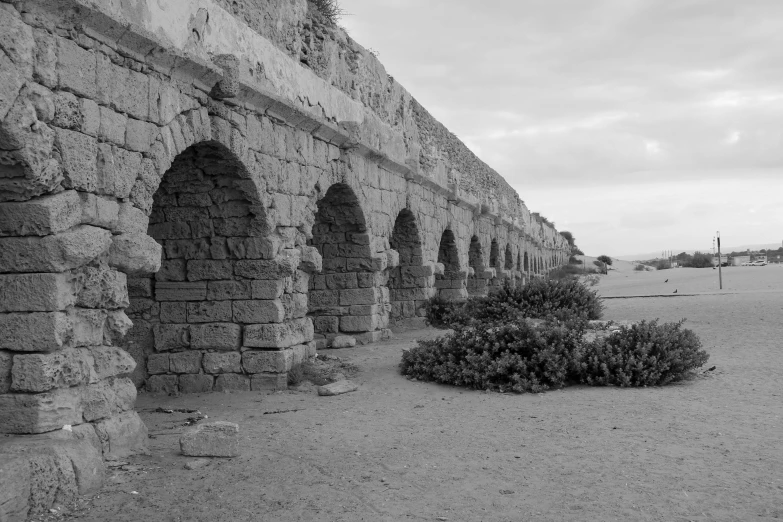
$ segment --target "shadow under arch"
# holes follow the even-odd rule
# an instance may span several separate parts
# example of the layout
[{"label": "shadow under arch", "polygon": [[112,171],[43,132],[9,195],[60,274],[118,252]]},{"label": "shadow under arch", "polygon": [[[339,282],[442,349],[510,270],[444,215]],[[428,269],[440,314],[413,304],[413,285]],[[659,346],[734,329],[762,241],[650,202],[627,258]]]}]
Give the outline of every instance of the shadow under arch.
[{"label": "shadow under arch", "polygon": [[473,274],[469,274],[467,282],[467,293],[472,296],[486,295],[487,291],[487,279],[483,256],[483,250],[479,238],[473,234],[469,247],[468,256],[469,267],[473,269]]},{"label": "shadow under arch", "polygon": [[368,230],[365,214],[353,189],[347,183],[336,183],[330,186],[322,198],[317,201],[317,210],[308,245],[315,247],[322,256],[322,272],[310,277],[308,315],[312,318],[318,347],[330,346],[336,336],[342,334],[352,336],[359,342],[379,341],[382,329],[387,328],[389,319],[389,291],[387,286],[386,255],[373,252],[372,237]]},{"label": "shadow under arch", "polygon": [[[282,359],[304,358],[313,334],[304,324],[305,304],[292,293],[299,274],[291,273],[292,289],[285,290],[275,260],[280,243],[270,238],[271,228],[259,191],[242,162],[223,145],[213,140],[190,145],[176,156],[162,178],[153,196],[147,233],[162,246],[161,266],[156,274],[129,278],[130,315],[135,325],[125,338],[124,347],[138,363],[133,382],[152,392],[180,392],[185,393],[230,390],[275,389],[284,386],[288,366],[270,371],[252,362],[268,357],[268,352],[291,352]],[[257,343],[253,333],[275,331],[282,328],[299,331],[294,342]]]},{"label": "shadow under arch", "polygon": [[411,210],[404,208],[397,215],[390,239],[390,247],[399,254],[399,266],[390,267],[388,283],[391,303],[390,323],[394,323],[404,320],[424,315],[424,302],[429,298],[432,285],[432,270],[430,266],[423,266],[423,252],[420,232],[415,216]]},{"label": "shadow under arch", "polygon": [[465,288],[465,279],[466,273],[460,269],[460,265],[456,239],[453,231],[447,228],[443,232],[440,240],[438,254],[438,263],[443,265],[443,273],[436,273],[435,286],[438,290],[438,294],[444,299],[455,300],[465,299],[467,296],[467,292]]}]

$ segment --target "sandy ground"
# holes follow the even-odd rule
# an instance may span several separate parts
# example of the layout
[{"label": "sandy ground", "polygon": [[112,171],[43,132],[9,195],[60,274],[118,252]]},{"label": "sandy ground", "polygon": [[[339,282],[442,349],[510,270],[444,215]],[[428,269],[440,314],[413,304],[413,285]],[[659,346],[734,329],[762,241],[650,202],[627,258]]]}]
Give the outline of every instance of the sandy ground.
[{"label": "sandy ground", "polygon": [[[670,294],[675,288],[694,296],[606,299],[607,319],[688,319],[687,326],[699,333],[716,369],[685,383],[659,388],[632,389],[575,387],[539,394],[498,394],[409,381],[396,371],[401,351],[415,344],[415,339],[439,334],[429,329],[398,332],[395,340],[371,346],[328,352],[360,365],[358,392],[335,397],[318,397],[311,388],[275,394],[249,393],[178,396],[141,395],[137,405],[151,432],[151,456],[131,458],[126,466],[113,468],[103,492],[66,509],[58,518],[124,521],[254,520],[259,521],[585,521],[590,520],[731,521],[783,519],[783,320],[783,267],[769,266],[725,269],[723,294],[717,291],[717,271],[691,269],[645,272],[619,269],[604,277],[597,288],[606,296]],[[154,413],[156,407],[196,408],[213,419],[239,423],[243,453],[238,459],[214,459],[204,468],[189,471],[183,467],[190,459],[179,454],[178,443],[187,414]]]}]

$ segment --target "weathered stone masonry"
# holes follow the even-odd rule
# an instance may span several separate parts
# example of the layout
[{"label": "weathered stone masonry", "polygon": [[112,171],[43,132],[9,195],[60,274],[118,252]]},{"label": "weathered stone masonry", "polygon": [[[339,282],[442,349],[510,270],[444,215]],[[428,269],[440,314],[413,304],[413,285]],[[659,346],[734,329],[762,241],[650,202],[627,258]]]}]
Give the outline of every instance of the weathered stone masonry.
[{"label": "weathered stone masonry", "polygon": [[[0,494],[0,514],[11,517],[49,505],[55,496],[86,492],[100,484],[100,467],[82,464],[145,450],[146,431],[134,409],[137,386],[152,391],[258,390],[285,387],[287,370],[344,333],[366,343],[386,337],[393,322],[422,315],[423,302],[436,293],[455,300],[484,293],[508,280],[517,284],[567,261],[567,244],[548,222],[530,212],[509,185],[428,114],[369,54],[339,29],[327,26],[304,0],[271,2],[174,1],[99,2],[92,0],[0,0],[0,378],[0,433],[41,435],[6,440],[0,455],[14,455],[2,472],[29,477],[32,469],[51,469],[60,484],[33,503],[23,480]],[[31,448],[56,448],[34,452],[38,467],[30,468]]]}]

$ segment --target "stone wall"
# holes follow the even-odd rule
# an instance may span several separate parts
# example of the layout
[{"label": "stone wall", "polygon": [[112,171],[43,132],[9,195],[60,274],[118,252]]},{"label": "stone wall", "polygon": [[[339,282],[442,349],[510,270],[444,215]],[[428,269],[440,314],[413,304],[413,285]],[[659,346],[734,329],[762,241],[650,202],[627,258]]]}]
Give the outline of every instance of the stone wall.
[{"label": "stone wall", "polygon": [[[150,0],[114,4],[84,0],[22,0],[0,3],[0,207],[0,433],[49,437],[67,432],[100,458],[116,458],[145,449],[146,431],[133,407],[138,386],[157,393],[285,388],[288,370],[343,333],[368,343],[388,336],[391,323],[422,316],[424,301],[437,293],[453,300],[481,294],[502,283],[519,284],[567,261],[567,244],[547,221],[530,214],[506,183],[420,108],[374,59],[338,29],[324,27],[300,0],[289,3]],[[257,6],[241,15],[223,7]]]}]

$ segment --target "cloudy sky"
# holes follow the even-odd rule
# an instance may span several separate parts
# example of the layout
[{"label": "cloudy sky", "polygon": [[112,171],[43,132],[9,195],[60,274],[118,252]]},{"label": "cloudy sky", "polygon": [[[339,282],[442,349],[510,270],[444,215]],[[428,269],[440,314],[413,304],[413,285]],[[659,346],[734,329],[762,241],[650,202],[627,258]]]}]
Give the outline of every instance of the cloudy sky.
[{"label": "cloudy sky", "polygon": [[570,230],[586,254],[624,255],[664,250],[711,249],[713,235],[720,229],[724,246],[783,241],[783,0],[411,0],[339,0],[347,14],[340,22],[359,43],[377,53],[389,72],[438,119],[513,185],[531,210],[541,212],[563,230]]}]

